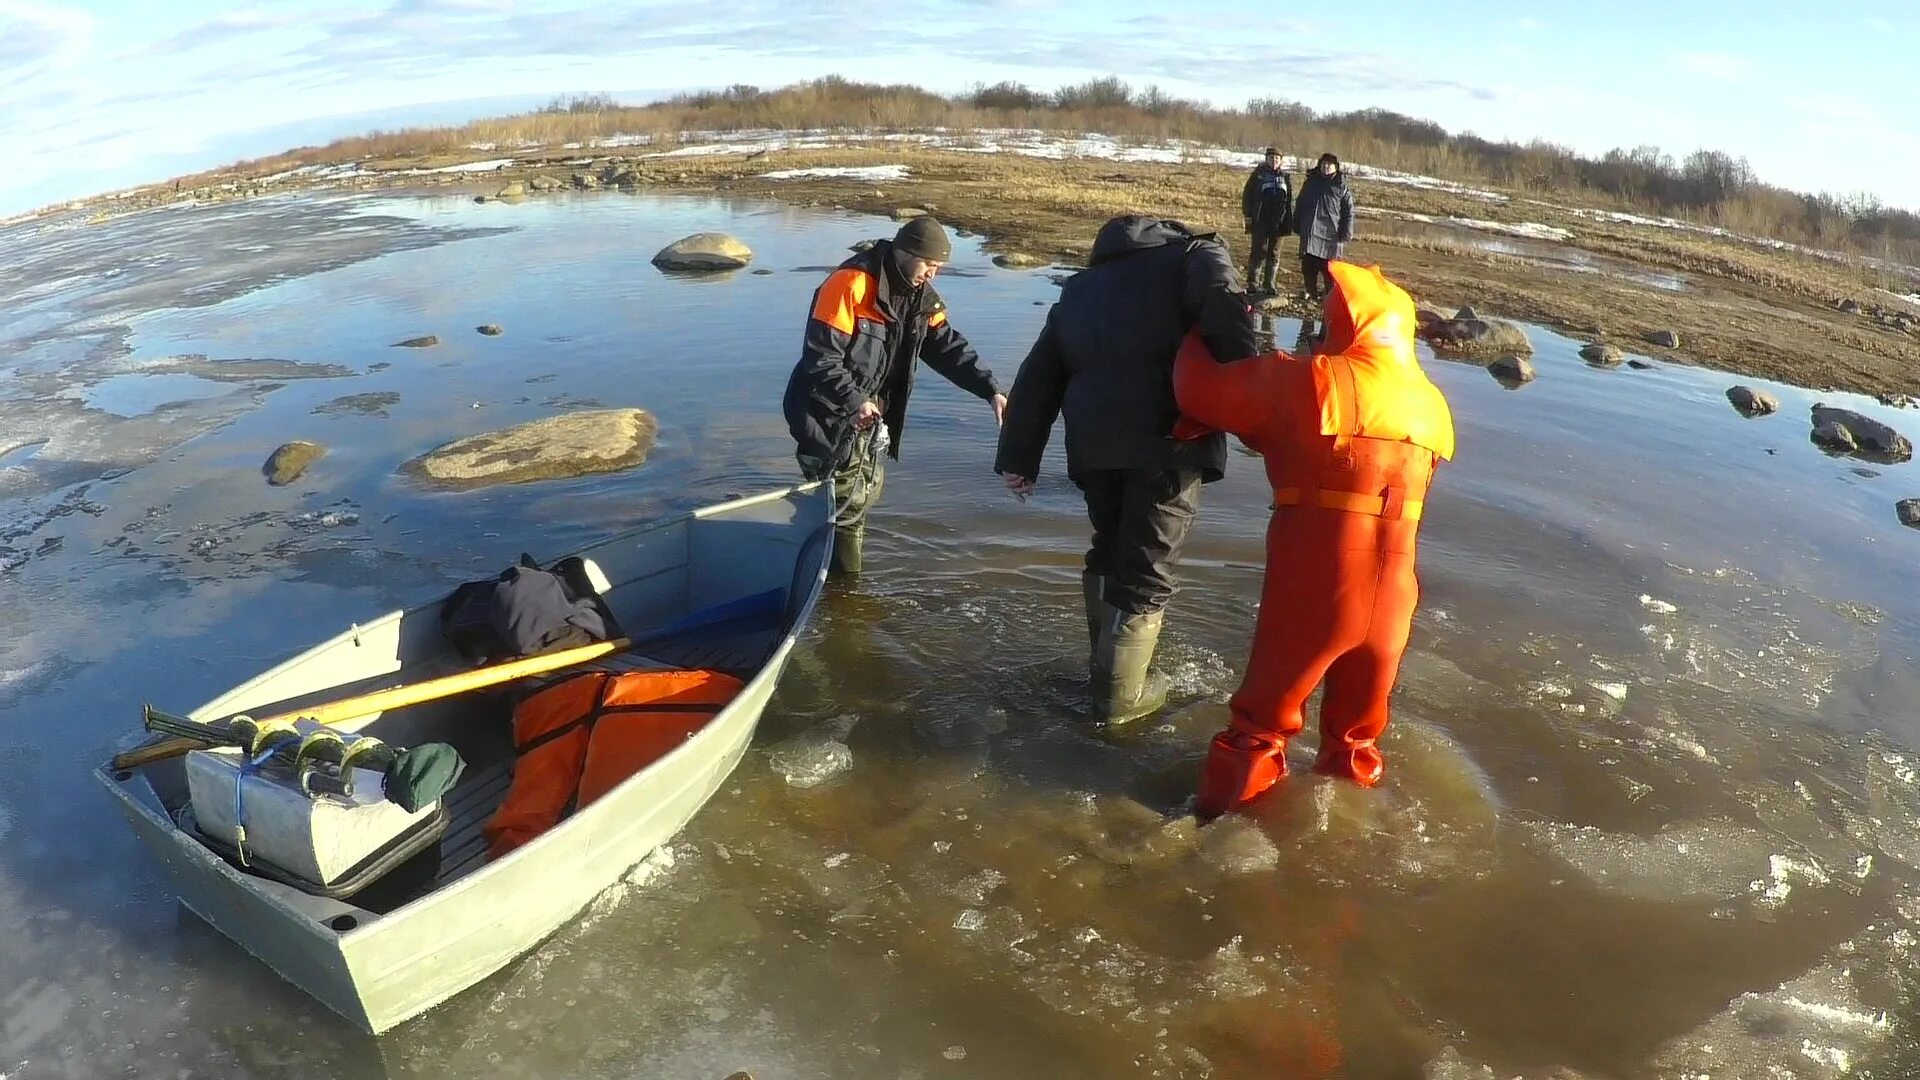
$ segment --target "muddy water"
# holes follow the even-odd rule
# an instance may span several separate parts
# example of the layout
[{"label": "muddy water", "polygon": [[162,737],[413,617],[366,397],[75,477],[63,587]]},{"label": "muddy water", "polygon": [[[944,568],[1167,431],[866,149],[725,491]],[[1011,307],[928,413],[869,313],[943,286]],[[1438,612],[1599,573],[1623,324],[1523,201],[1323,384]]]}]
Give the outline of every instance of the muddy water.
[{"label": "muddy water", "polygon": [[[777,401],[818,268],[888,223],[751,204],[607,195],[478,207],[458,198],[302,199],[148,214],[99,226],[1,232],[0,458],[0,838],[0,1075],[14,1078],[121,1075],[726,1077],[1303,1076],[1914,1076],[1914,951],[1920,927],[1920,602],[1910,580],[1920,536],[1896,524],[1893,502],[1920,494],[1920,470],[1828,457],[1807,442],[1809,405],[1834,400],[1914,430],[1913,414],[1775,385],[1783,413],[1747,422],[1720,395],[1732,379],[1676,366],[1592,371],[1567,341],[1535,328],[1539,381],[1508,391],[1477,366],[1429,361],[1461,421],[1460,459],[1443,473],[1424,532],[1424,602],[1387,746],[1390,781],[1370,794],[1299,774],[1249,815],[1196,832],[1181,813],[1206,736],[1222,722],[1256,603],[1266,501],[1255,459],[1210,489],[1162,650],[1179,689],[1165,717],[1120,735],[1079,726],[1085,645],[1075,577],[1086,524],[1057,455],[1026,505],[997,493],[985,407],[928,376],[869,541],[871,573],[824,604],[745,764],[684,835],[532,955],[379,1041],[357,1035],[182,910],[85,772],[128,738],[139,700],[184,707],[367,613],[430,596],[528,552],[557,553],[632,522],[791,479]],[[450,495],[420,493],[396,465],[453,437],[589,404],[647,406],[661,417],[661,443],[646,466],[623,475]],[[960,325],[1008,380],[1055,292],[1044,273],[1002,272],[964,246],[942,285]],[[772,274],[674,280],[646,265],[667,240],[712,227],[741,235]],[[297,436],[332,449],[299,485],[269,489],[257,470],[274,445]],[[435,349],[391,347],[431,332]]]}]

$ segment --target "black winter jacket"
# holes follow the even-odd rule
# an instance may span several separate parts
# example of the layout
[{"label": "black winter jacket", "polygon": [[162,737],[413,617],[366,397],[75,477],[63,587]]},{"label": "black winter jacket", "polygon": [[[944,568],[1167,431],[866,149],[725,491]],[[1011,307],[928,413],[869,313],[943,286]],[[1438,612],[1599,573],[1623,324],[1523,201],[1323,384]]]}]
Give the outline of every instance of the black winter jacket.
[{"label": "black winter jacket", "polygon": [[1190,442],[1170,438],[1179,413],[1171,384],[1175,354],[1188,331],[1198,325],[1215,357],[1224,362],[1256,353],[1252,320],[1231,257],[1215,235],[1197,236],[1179,222],[1128,215],[1109,221],[1097,237],[1089,267],[1068,280],[1016,378],[999,441],[996,471],[1035,478],[1056,417],[1064,413],[1069,474],[1112,469],[1200,471],[1209,482],[1224,476],[1225,443],[1219,434]]},{"label": "black winter jacket", "polygon": [[825,463],[828,473],[844,465],[851,451],[854,414],[864,400],[881,402],[894,457],[898,459],[917,357],[961,388],[987,401],[1001,391],[967,340],[950,324],[943,301],[930,285],[918,290],[907,289],[889,269],[893,246],[884,240],[843,263],[816,292],[804,336],[802,356],[791,374],[783,399],[783,411],[799,453]]},{"label": "black winter jacket", "polygon": [[1293,210],[1290,181],[1284,169],[1271,169],[1263,162],[1252,171],[1243,189],[1243,216],[1253,231],[1269,234],[1283,234],[1292,230]]}]

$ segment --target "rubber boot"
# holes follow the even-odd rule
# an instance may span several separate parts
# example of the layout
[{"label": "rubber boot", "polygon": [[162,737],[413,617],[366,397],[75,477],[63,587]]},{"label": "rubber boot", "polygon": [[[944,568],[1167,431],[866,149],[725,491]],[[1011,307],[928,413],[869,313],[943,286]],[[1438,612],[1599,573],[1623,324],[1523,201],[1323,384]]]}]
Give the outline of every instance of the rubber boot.
[{"label": "rubber boot", "polygon": [[[1082,577],[1083,595],[1089,640],[1089,672],[1097,672],[1104,605],[1103,601],[1105,578],[1091,571],[1083,571]],[[1101,680],[1096,673],[1092,683],[1097,686]]]},{"label": "rubber boot", "polygon": [[1384,775],[1384,758],[1372,741],[1329,746],[1324,740],[1316,759],[1315,771],[1323,774],[1348,779],[1360,786],[1370,788],[1378,785]]},{"label": "rubber boot", "polygon": [[1212,741],[1202,774],[1195,806],[1196,817],[1203,824],[1244,805],[1262,794],[1287,775],[1284,738],[1277,736],[1265,738],[1230,729],[1216,735]]},{"label": "rubber boot", "polygon": [[1102,635],[1096,649],[1092,689],[1095,719],[1108,724],[1125,723],[1157,711],[1165,704],[1169,680],[1150,668],[1164,619],[1164,611],[1141,615],[1126,613],[1103,603]]},{"label": "rubber boot", "polygon": [[829,570],[831,576],[856,576],[861,574],[864,533],[864,524],[850,527],[839,527],[835,528],[834,545]]},{"label": "rubber boot", "polygon": [[1264,276],[1262,280],[1261,290],[1264,295],[1271,296],[1277,295],[1276,288],[1276,266],[1277,260],[1268,260],[1264,265]]}]

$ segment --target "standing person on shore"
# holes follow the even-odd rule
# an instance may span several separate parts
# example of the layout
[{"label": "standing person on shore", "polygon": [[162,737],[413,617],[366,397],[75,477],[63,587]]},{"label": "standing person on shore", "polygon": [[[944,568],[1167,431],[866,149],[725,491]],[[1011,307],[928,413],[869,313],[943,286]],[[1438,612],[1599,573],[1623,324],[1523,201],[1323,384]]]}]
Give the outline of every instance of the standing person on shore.
[{"label": "standing person on shore", "polygon": [[1306,298],[1316,306],[1325,299],[1331,286],[1327,263],[1342,256],[1345,244],[1353,238],[1354,197],[1348,187],[1338,158],[1333,153],[1323,153],[1303,184],[1296,206],[1293,224],[1300,241],[1300,260]]},{"label": "standing person on shore", "polygon": [[1305,703],[1323,681],[1317,770],[1370,787],[1381,780],[1385,761],[1376,743],[1388,724],[1390,702],[1418,598],[1415,559],[1417,533],[1434,470],[1455,451],[1450,407],[1418,363],[1414,347],[1415,308],[1409,295],[1375,268],[1335,261],[1324,309],[1326,332],[1314,355],[1298,358],[1279,351],[1230,363],[1216,364],[1206,342],[1190,335],[1176,362],[1175,387],[1185,416],[1241,437],[1264,457],[1273,495],[1264,580],[1251,650],[1240,686],[1230,701],[1231,725],[1213,738],[1199,785],[1196,814],[1203,822],[1250,802],[1286,775],[1285,742],[1303,729]]},{"label": "standing person on shore", "polygon": [[861,572],[866,515],[880,495],[884,479],[882,454],[898,457],[917,360],[922,360],[954,384],[991,404],[997,421],[1003,417],[1008,400],[971,345],[953,326],[932,281],[951,256],[950,240],[937,220],[925,216],[906,223],[895,236],[847,259],[815,293],[804,335],[802,355],[790,377],[782,403],[802,473],[808,480],[832,479],[835,485],[836,529],[832,569],[837,576]]},{"label": "standing person on shore", "polygon": [[1091,697],[1095,719],[1117,724],[1157,710],[1166,701],[1167,681],[1150,670],[1167,603],[1174,593],[1178,558],[1199,504],[1201,485],[1224,477],[1224,436],[1203,430],[1174,432],[1180,416],[1173,395],[1173,360],[1183,338],[1195,327],[1216,356],[1236,358],[1256,352],[1253,325],[1229,251],[1216,235],[1196,235],[1177,221],[1128,214],[1105,223],[1094,242],[1088,268],[1068,280],[1016,378],[994,465],[1009,489],[1023,499],[1032,492],[1055,419],[1064,414],[1068,477],[1082,491],[1093,534],[1082,576],[1090,650]]},{"label": "standing person on shore", "polygon": [[1243,189],[1242,206],[1246,229],[1251,238],[1247,283],[1250,290],[1256,288],[1263,294],[1272,295],[1276,292],[1277,250],[1280,237],[1292,229],[1293,207],[1290,181],[1282,165],[1280,152],[1274,146],[1265,149],[1263,162],[1254,168]]}]

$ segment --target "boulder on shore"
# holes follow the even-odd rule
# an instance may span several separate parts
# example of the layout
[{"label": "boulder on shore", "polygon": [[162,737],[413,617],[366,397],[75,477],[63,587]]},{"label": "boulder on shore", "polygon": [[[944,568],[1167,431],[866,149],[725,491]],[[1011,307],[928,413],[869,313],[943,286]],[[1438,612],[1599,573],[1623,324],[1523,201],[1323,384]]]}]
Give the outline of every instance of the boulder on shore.
[{"label": "boulder on shore", "polygon": [[563,187],[562,183],[553,177],[542,174],[532,177],[528,182],[528,186],[531,190],[543,192],[558,190]]},{"label": "boulder on shore", "polygon": [[1734,408],[1744,416],[1751,418],[1757,416],[1773,414],[1780,408],[1780,402],[1771,394],[1743,385],[1737,385],[1726,390],[1726,396]]},{"label": "boulder on shore", "polygon": [[515,180],[505,185],[497,194],[497,198],[504,199],[524,197],[527,193],[527,186],[523,181]]},{"label": "boulder on shore", "polygon": [[575,412],[464,438],[440,447],[403,465],[403,471],[442,488],[465,489],[620,471],[644,462],[653,444],[658,426],[652,415],[641,409],[607,409]]},{"label": "boulder on shore", "polygon": [[1649,343],[1662,348],[1677,349],[1680,345],[1680,339],[1676,332],[1669,330],[1657,330],[1646,335],[1646,339]]},{"label": "boulder on shore", "polygon": [[730,235],[722,233],[699,233],[684,238],[669,245],[651,259],[654,265],[664,270],[706,272],[736,270],[746,267],[753,257],[752,251],[743,243]]},{"label": "boulder on shore", "polygon": [[1048,260],[1022,252],[1010,252],[994,256],[992,261],[996,266],[1007,269],[1028,269],[1048,265]]},{"label": "boulder on shore", "polygon": [[1484,356],[1531,355],[1533,351],[1530,340],[1518,324],[1496,319],[1456,319],[1430,324],[1426,329],[1426,335],[1436,352],[1457,356]]},{"label": "boulder on shore", "polygon": [[326,449],[316,443],[295,440],[282,445],[273,452],[264,464],[262,470],[271,486],[283,486],[297,480],[314,463],[326,454]]}]

